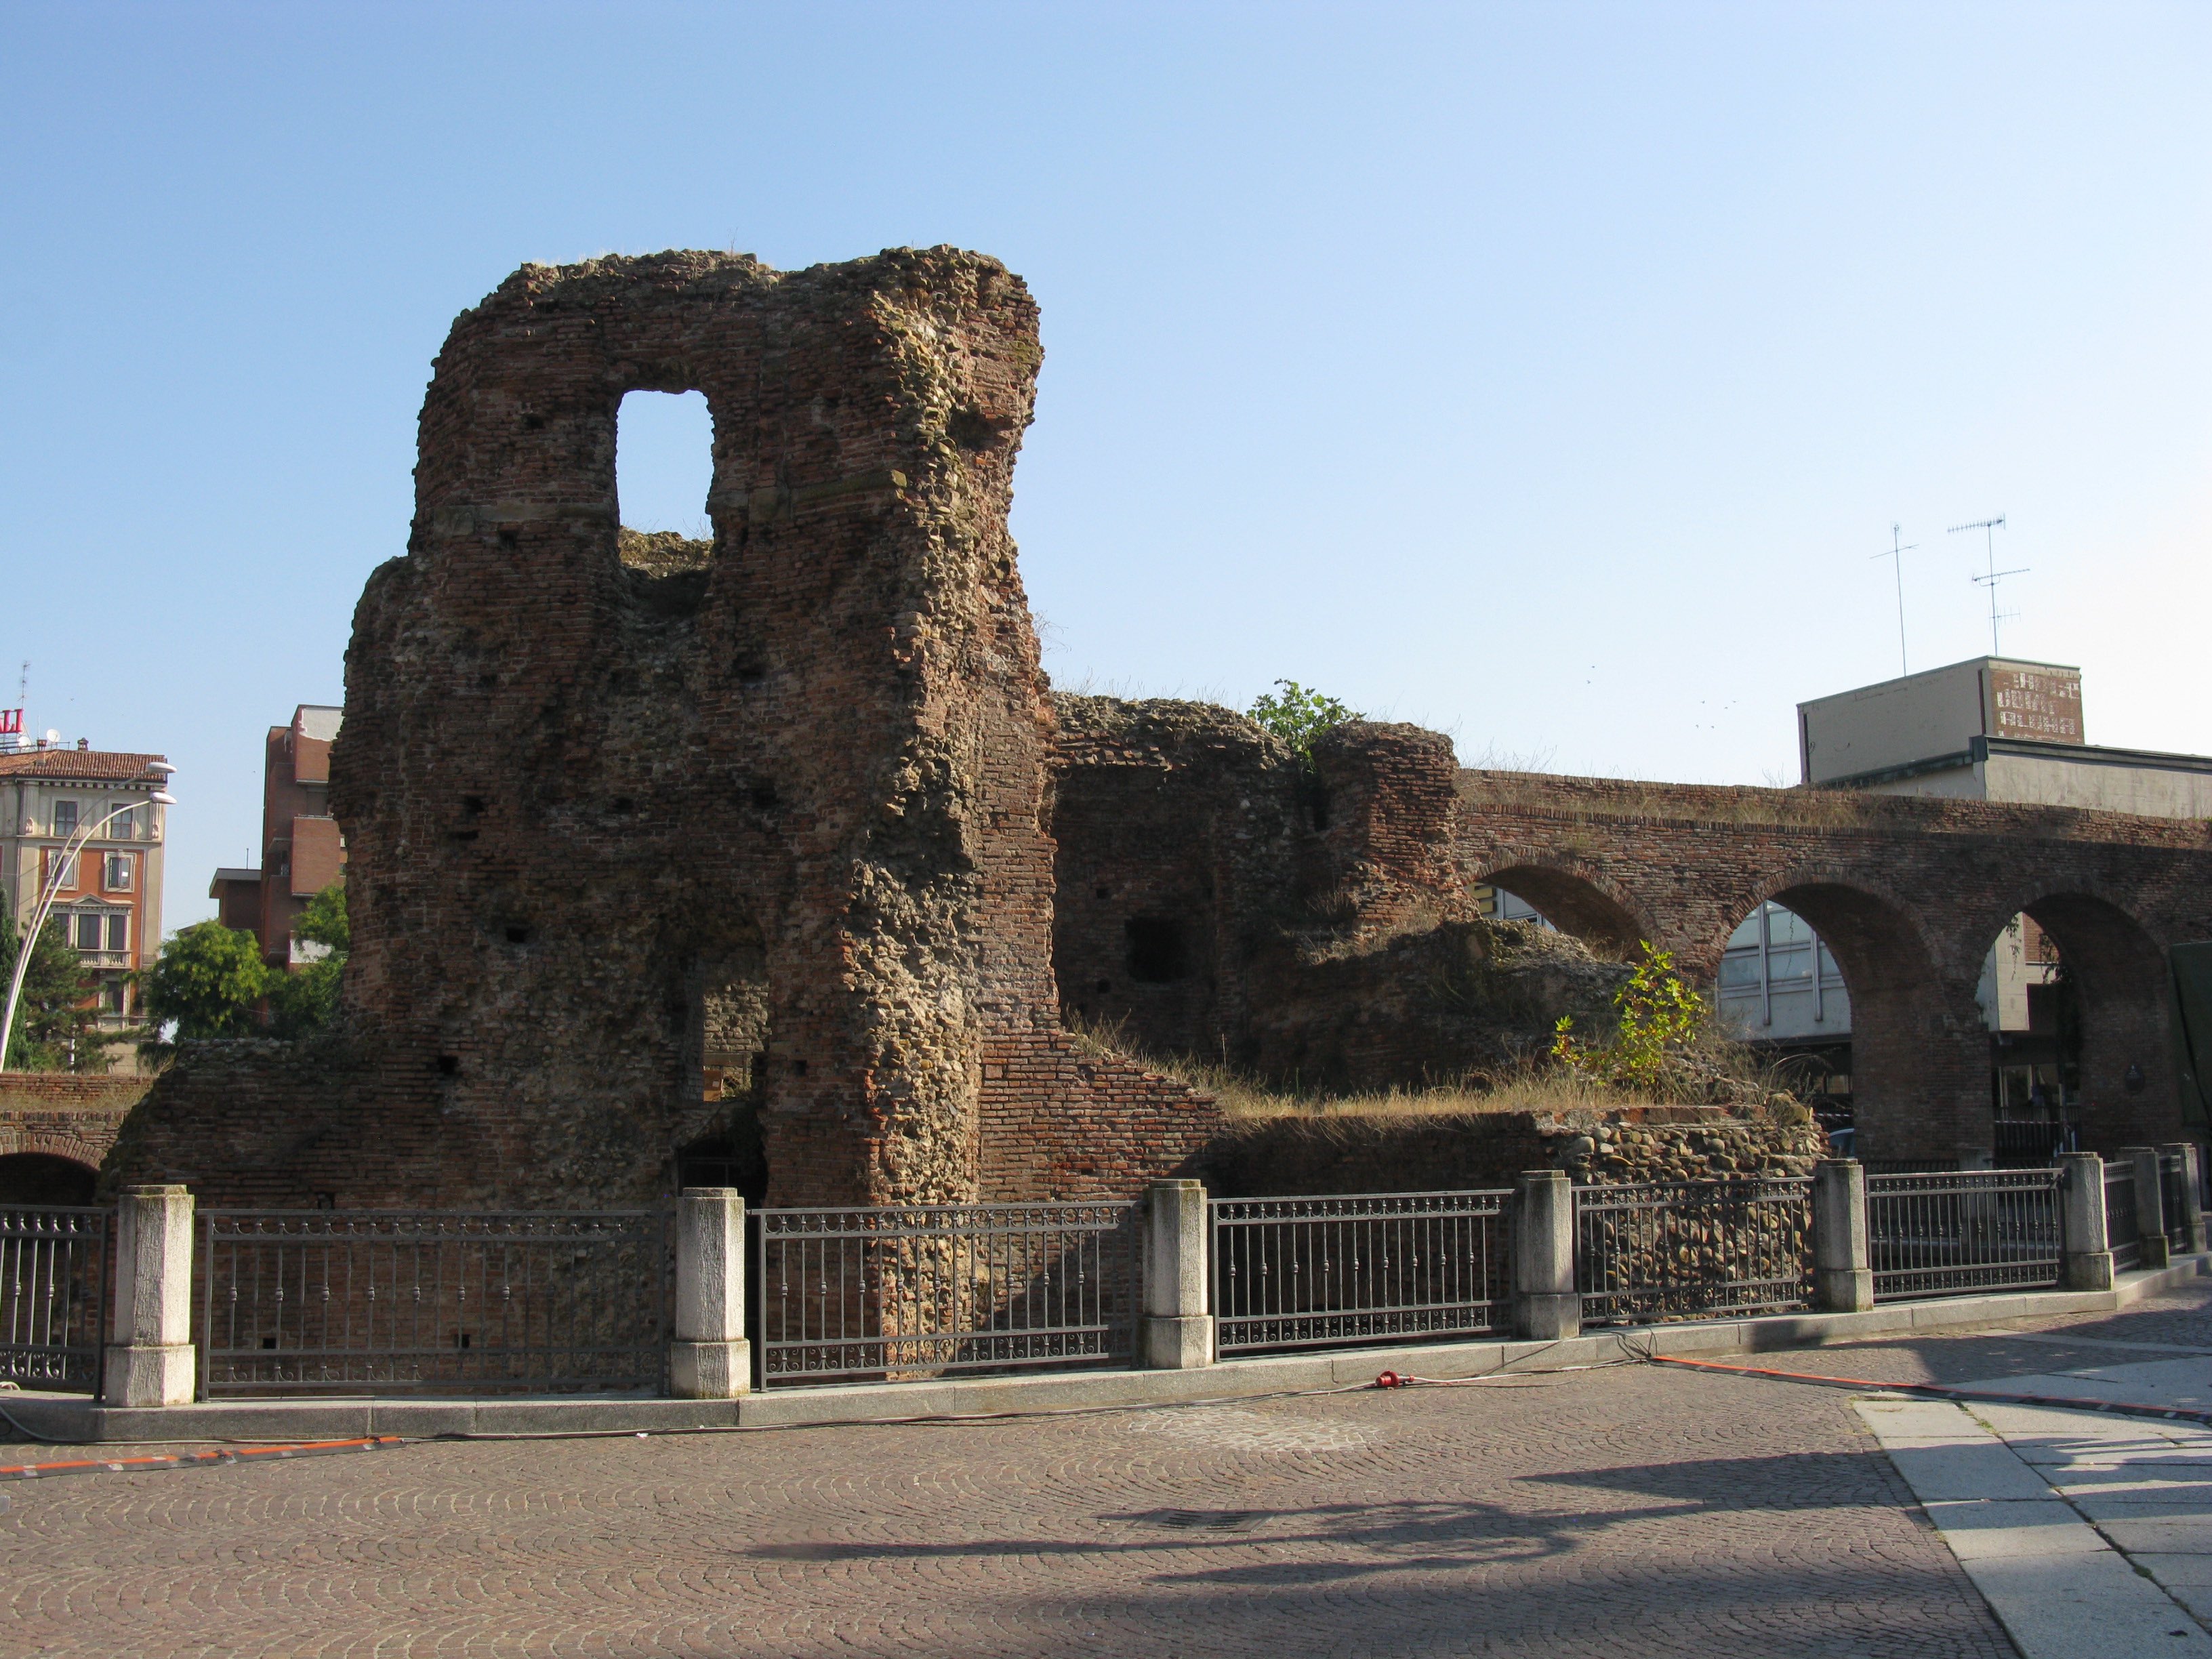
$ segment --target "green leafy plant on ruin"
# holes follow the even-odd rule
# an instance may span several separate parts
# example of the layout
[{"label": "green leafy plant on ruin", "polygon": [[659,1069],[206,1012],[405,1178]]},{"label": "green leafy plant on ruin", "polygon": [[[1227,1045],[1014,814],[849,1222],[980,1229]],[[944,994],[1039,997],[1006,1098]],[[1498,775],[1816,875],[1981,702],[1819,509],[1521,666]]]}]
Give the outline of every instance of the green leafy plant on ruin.
[{"label": "green leafy plant on ruin", "polygon": [[1247,711],[1249,717],[1293,750],[1306,766],[1312,766],[1314,742],[1337,726],[1364,719],[1364,715],[1337,700],[1291,680],[1279,679],[1273,683],[1278,690],[1260,695]]}]

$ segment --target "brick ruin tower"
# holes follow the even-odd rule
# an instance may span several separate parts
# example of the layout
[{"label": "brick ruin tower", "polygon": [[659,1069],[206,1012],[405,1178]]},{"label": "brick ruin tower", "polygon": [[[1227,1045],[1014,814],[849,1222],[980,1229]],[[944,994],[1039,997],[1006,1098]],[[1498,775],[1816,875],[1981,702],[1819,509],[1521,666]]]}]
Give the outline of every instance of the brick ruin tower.
[{"label": "brick ruin tower", "polygon": [[[597,1204],[644,1201],[671,1188],[684,1146],[755,1132],[773,1201],[894,1203],[1128,1189],[1218,1127],[1209,1100],[1124,1064],[1078,1056],[1059,1028],[1051,963],[1054,851],[1045,821],[1051,710],[1006,521],[1013,465],[1041,365],[1036,308],[1022,282],[991,258],[939,247],[781,274],[745,256],[686,252],[522,268],[453,327],[421,414],[416,508],[407,552],[373,574],[356,611],[331,799],[348,841],[353,946],[335,1030],[319,1041],[188,1048],[129,1126],[109,1179],[186,1179],[207,1202]],[[632,390],[703,393],[713,419],[712,545],[624,560],[616,483],[617,409]]]}]

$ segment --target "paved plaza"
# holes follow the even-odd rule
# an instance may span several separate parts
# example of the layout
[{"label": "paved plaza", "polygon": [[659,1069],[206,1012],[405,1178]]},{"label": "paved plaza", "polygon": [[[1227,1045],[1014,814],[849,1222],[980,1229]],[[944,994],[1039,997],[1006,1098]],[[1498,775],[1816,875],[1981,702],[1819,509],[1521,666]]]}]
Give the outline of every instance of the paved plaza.
[{"label": "paved plaza", "polygon": [[[1844,1390],[1632,1364],[1462,1386],[981,1422],[554,1440],[428,1443],[317,1461],[7,1483],[0,1522],[0,1651],[11,1655],[1515,1655],[2001,1656],[2014,1647]],[[1894,1382],[2024,1377],[2212,1353],[2212,1286],[2190,1286],[2093,1319],[1784,1354],[1758,1363]]]}]

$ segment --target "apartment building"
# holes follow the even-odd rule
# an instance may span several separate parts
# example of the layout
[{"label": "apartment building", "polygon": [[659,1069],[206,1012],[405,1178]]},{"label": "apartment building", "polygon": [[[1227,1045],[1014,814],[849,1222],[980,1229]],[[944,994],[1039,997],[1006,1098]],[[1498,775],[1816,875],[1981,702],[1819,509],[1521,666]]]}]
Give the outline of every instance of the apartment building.
[{"label": "apartment building", "polygon": [[0,733],[0,892],[20,934],[30,923],[48,883],[58,879],[52,911],[96,981],[100,1028],[118,1032],[137,1023],[131,973],[153,962],[162,938],[162,860],[167,808],[154,799],[172,769],[159,754],[99,750],[82,739],[71,748],[50,737],[27,744],[15,732]]},{"label": "apartment building", "polygon": [[341,876],[345,860],[342,839],[328,805],[329,753],[343,720],[342,708],[300,704],[288,725],[270,727],[265,738],[260,866],[257,869],[223,867],[216,871],[210,891],[223,925],[258,934],[264,958],[272,967],[290,968],[319,955],[321,947],[297,939],[293,930],[307,901]]}]

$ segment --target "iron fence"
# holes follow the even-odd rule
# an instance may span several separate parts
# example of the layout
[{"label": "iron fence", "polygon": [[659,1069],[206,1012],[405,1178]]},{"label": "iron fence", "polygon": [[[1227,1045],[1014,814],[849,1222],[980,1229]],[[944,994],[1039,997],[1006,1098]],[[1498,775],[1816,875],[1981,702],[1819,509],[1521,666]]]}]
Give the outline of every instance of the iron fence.
[{"label": "iron fence", "polygon": [[2000,1118],[1993,1122],[1993,1148],[1995,1161],[2000,1167],[2031,1167],[2054,1163],[2060,1155],[2077,1149],[2078,1132],[2075,1124],[2045,1120],[2016,1121]]},{"label": "iron fence", "polygon": [[1812,1268],[1812,1182],[1808,1176],[1578,1187],[1575,1193],[1576,1273],[1585,1323],[1689,1316],[1705,1313],[1789,1310],[1808,1304]]},{"label": "iron fence", "polygon": [[2142,1244],[2134,1164],[2131,1158],[2104,1164],[2104,1176],[2107,1247],[2117,1271],[2139,1269],[2142,1261]]},{"label": "iron fence", "polygon": [[444,1390],[461,1394],[657,1389],[665,1379],[670,1265],[667,1218],[659,1211],[556,1212],[209,1210],[202,1212],[202,1392],[210,1395]]},{"label": "iron fence", "polygon": [[763,1387],[805,1381],[906,1377],[960,1370],[1073,1365],[1133,1358],[1140,1298],[1138,1206],[1124,1201],[761,1210],[756,1215],[758,1364]]},{"label": "iron fence", "polygon": [[1220,1352],[1370,1341],[1409,1336],[1474,1335],[1510,1324],[1509,1191],[1482,1191],[1214,1200],[1209,1206],[1213,1243],[1211,1280]]},{"label": "iron fence", "polygon": [[106,1209],[71,1206],[0,1206],[0,1377],[26,1389],[99,1393],[106,1334],[111,1212]]},{"label": "iron fence", "polygon": [[2062,1257],[2057,1169],[2025,1169],[1872,1176],[1867,1179],[1869,1246],[1877,1301],[2055,1285],[2060,1279]]},{"label": "iron fence", "polygon": [[2190,1195],[2186,1157],[2180,1151],[2160,1151],[2159,1165],[2165,1233],[2171,1253],[2184,1254],[2190,1249],[2190,1241],[2185,1207]]}]

